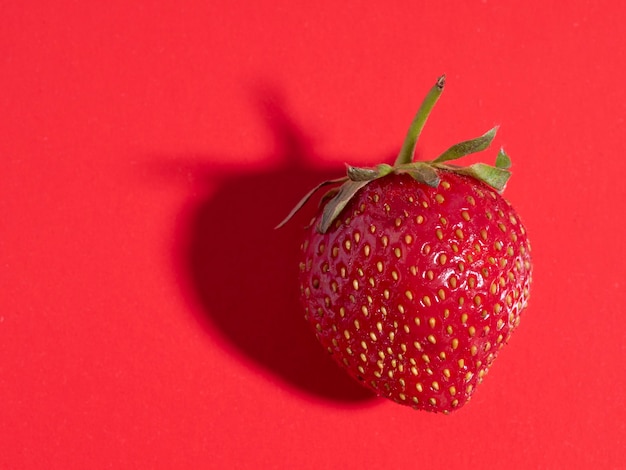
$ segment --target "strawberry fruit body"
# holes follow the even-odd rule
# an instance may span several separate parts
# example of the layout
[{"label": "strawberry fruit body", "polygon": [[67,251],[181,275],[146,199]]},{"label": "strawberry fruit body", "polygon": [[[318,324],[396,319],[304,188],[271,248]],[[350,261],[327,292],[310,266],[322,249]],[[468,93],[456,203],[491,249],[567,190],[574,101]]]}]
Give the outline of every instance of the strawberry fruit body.
[{"label": "strawberry fruit body", "polygon": [[[532,268],[528,238],[519,216],[501,194],[508,177],[509,160],[501,150],[495,167],[479,164],[468,167],[449,166],[448,161],[487,147],[495,134],[495,129],[477,139],[458,144],[431,162],[410,162],[416,141],[429,112],[443,89],[443,76],[427,97],[410,129],[402,151],[394,166],[380,165],[375,168],[348,168],[348,176],[328,183],[342,185],[325,197],[305,236],[299,273],[300,289],[305,315],[320,343],[349,374],[378,395],[417,409],[448,413],[466,404],[519,323],[520,317],[528,302]],[[312,192],[295,209],[300,209]]]}]

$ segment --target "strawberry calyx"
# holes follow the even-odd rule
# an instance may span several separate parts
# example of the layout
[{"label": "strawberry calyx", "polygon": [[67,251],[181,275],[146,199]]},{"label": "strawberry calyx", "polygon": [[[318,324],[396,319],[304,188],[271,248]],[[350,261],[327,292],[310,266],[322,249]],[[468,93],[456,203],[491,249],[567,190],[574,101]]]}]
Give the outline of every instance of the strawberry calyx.
[{"label": "strawberry calyx", "polygon": [[432,187],[438,187],[440,180],[439,171],[448,171],[474,178],[490,186],[499,192],[503,192],[511,174],[509,170],[511,162],[505,151],[501,148],[496,158],[495,165],[477,163],[467,166],[460,166],[449,163],[462,157],[485,150],[489,147],[495,137],[498,127],[496,126],[479,137],[453,145],[432,161],[414,161],[415,148],[422,130],[432,110],[445,86],[445,74],[437,79],[437,81],[426,96],[410,126],[400,151],[393,165],[382,163],[372,167],[356,167],[347,165],[346,176],[322,182],[307,193],[276,228],[282,227],[300,210],[319,189],[326,186],[335,186],[323,196],[321,203],[325,203],[321,220],[317,228],[320,233],[325,233],[357,192],[372,181],[393,174],[407,174],[417,181]]}]

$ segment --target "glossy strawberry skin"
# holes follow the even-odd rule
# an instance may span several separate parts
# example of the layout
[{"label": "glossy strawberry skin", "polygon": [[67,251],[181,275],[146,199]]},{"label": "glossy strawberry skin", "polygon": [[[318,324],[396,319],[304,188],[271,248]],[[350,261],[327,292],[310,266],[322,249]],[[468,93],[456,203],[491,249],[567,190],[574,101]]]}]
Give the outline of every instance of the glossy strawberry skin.
[{"label": "glossy strawberry skin", "polygon": [[322,215],[322,209],[312,223],[302,247],[303,259],[300,265],[301,297],[307,319],[313,327],[318,340],[347,372],[379,395],[418,409],[447,412],[460,408],[468,400],[517,325],[528,300],[531,275],[530,247],[525,230],[513,208],[495,190],[471,177],[440,170],[441,181],[438,187],[427,186],[406,175],[391,174],[370,182],[355,195],[325,234],[316,230]]}]

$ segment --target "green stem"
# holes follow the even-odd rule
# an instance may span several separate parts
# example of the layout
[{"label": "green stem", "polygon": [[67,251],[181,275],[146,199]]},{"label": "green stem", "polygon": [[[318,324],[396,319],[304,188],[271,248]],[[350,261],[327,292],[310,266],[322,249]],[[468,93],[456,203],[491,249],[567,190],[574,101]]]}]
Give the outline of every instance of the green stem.
[{"label": "green stem", "polygon": [[412,162],[416,144],[418,139],[432,109],[442,93],[445,83],[445,75],[442,75],[431,89],[425,98],[420,107],[410,126],[403,145],[395,162],[395,166],[411,163]]}]

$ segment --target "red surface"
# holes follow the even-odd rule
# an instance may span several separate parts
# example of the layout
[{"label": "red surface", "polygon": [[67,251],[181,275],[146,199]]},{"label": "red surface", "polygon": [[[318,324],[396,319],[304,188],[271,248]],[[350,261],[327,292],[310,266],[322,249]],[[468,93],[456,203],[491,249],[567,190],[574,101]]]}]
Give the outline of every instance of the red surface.
[{"label": "red surface", "polygon": [[[626,37],[621,32],[626,10],[619,2],[569,2],[553,8],[550,2],[403,2],[382,8],[375,2],[314,2],[302,8],[291,2],[145,2],[3,2],[0,31],[0,468],[418,468],[492,468],[512,462],[512,468],[626,468],[625,339],[623,316],[626,271],[622,204],[626,196],[623,155]],[[422,413],[371,397],[334,368],[309,335],[296,302],[295,281],[298,222],[277,233],[271,229],[314,182],[343,170],[343,163],[370,164],[397,151],[414,111],[437,76],[445,71],[449,84],[424,132],[419,154],[431,158],[452,143],[481,134],[496,123],[502,124],[494,148],[481,158],[492,159],[501,144],[514,160],[514,175],[505,194],[525,221],[533,246],[535,272],[530,304],[520,326],[469,405],[449,416]]]}]

